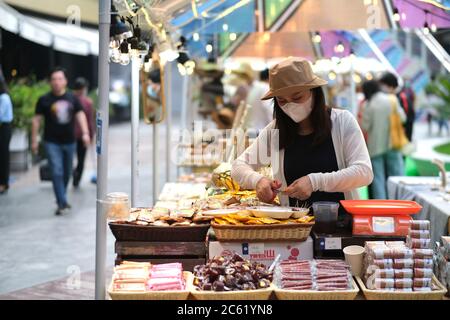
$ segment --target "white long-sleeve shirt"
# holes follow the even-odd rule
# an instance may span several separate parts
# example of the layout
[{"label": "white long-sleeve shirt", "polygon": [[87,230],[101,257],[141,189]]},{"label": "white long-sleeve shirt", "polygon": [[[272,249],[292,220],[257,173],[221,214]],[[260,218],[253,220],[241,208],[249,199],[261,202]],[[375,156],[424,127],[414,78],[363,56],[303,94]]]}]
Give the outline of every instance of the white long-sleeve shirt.
[{"label": "white long-sleeve shirt", "polygon": [[[318,172],[309,174],[312,185],[313,191],[336,192],[343,192],[346,199],[359,199],[357,188],[368,185],[372,182],[373,178],[372,166],[367,148],[360,128],[354,116],[349,112],[345,110],[332,109],[331,115],[332,127],[332,138],[339,170],[327,173]],[[256,171],[264,166],[271,165],[274,179],[279,180],[282,184],[282,188],[287,187],[283,166],[284,160],[284,150],[279,150],[278,131],[275,127],[275,119],[263,129],[254,143],[239,157],[233,162],[231,174],[233,179],[238,182],[241,187],[247,189],[255,189],[258,182],[263,176]],[[289,205],[289,197],[280,193],[279,196],[281,205]]]}]

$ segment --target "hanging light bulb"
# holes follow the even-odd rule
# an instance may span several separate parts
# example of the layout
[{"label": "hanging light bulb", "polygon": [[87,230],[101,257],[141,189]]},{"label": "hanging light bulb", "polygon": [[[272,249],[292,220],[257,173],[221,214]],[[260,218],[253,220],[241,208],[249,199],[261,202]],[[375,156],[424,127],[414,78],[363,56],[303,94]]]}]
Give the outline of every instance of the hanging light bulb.
[{"label": "hanging light bulb", "polygon": [[435,23],[432,23],[431,26],[431,30],[434,34],[437,30],[437,27]]},{"label": "hanging light bulb", "polygon": [[237,37],[236,33],[230,33],[229,38],[231,41],[235,41],[237,38]]},{"label": "hanging light bulb", "polygon": [[193,34],[193,39],[195,42],[199,41],[200,38],[199,33],[198,34],[197,32]]},{"label": "hanging light bulb", "polygon": [[170,43],[166,40],[159,45],[159,55],[162,61],[165,62],[171,62],[178,58],[179,57],[179,53],[173,49]]},{"label": "hanging light bulb", "polygon": [[211,44],[207,44],[205,48],[206,50],[206,52],[211,53],[213,50],[213,46]]},{"label": "hanging light bulb", "polygon": [[229,27],[228,24],[225,23],[225,25],[224,23],[222,27],[225,32],[228,31]]},{"label": "hanging light bulb", "polygon": [[395,22],[399,22],[401,18],[399,11],[396,7],[393,10],[393,18]]},{"label": "hanging light bulb", "polygon": [[321,41],[321,36],[319,32],[315,32],[315,33],[312,38],[312,41],[315,43],[320,43]]},{"label": "hanging light bulb", "polygon": [[114,39],[110,41],[110,43],[109,47],[112,49],[118,49],[120,47],[121,41],[119,40]]},{"label": "hanging light bulb", "polygon": [[407,17],[406,13],[404,12],[402,12],[401,17],[403,21],[405,21]]},{"label": "hanging light bulb", "polygon": [[335,46],[334,51],[337,53],[341,53],[345,51],[345,49],[344,45],[340,40],[339,43]]},{"label": "hanging light bulb", "polygon": [[119,16],[116,12],[117,12],[117,10],[113,4],[111,7],[111,13],[112,11],[111,17],[110,36],[111,40],[122,40],[127,39],[133,36],[133,34],[129,27],[126,24],[124,19]]},{"label": "hanging light bulb", "polygon": [[128,42],[127,41],[123,41],[120,47],[120,59],[119,63],[123,65],[128,65],[130,62],[130,58],[128,46]]},{"label": "hanging light bulb", "polygon": [[110,49],[110,61],[114,63],[120,63],[121,51],[117,48],[113,49]]},{"label": "hanging light bulb", "polygon": [[353,81],[356,83],[361,83],[362,80],[360,75],[358,74],[354,74],[353,77]]},{"label": "hanging light bulb", "polygon": [[335,78],[337,77],[335,72],[331,71],[328,75],[329,80],[333,81],[333,80],[337,79]]},{"label": "hanging light bulb", "polygon": [[427,22],[425,22],[423,28],[423,32],[426,36],[427,35],[430,33],[430,30]]}]

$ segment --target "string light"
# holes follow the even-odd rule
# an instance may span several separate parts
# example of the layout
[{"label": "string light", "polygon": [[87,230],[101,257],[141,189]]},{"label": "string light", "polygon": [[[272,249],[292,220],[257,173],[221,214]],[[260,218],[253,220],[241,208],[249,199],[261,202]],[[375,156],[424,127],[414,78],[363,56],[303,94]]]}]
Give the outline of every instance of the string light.
[{"label": "string light", "polygon": [[425,12],[425,20],[424,24],[423,29],[424,34],[427,35],[431,32],[430,31],[427,19],[428,17],[428,10],[423,11]]},{"label": "string light", "polygon": [[333,81],[334,80],[335,80],[337,76],[335,72],[330,72],[328,75],[329,80]]},{"label": "string light", "polygon": [[315,32],[315,33],[312,38],[312,41],[315,43],[320,43],[321,41],[321,36],[319,32]]},{"label": "string light", "polygon": [[345,49],[344,45],[340,40],[339,43],[335,46],[334,51],[337,53],[341,53],[345,51]]},{"label": "string light", "polygon": [[213,50],[213,46],[211,44],[207,44],[206,47],[206,52],[211,53]]},{"label": "string light", "polygon": [[236,33],[230,33],[229,38],[231,41],[235,41],[237,38],[237,37]]},{"label": "string light", "polygon": [[225,25],[224,23],[222,27],[224,31],[228,31],[229,27],[228,24],[225,23]]},{"label": "string light", "polygon": [[193,34],[193,39],[195,42],[199,41],[200,38],[199,33],[198,34],[197,32]]}]

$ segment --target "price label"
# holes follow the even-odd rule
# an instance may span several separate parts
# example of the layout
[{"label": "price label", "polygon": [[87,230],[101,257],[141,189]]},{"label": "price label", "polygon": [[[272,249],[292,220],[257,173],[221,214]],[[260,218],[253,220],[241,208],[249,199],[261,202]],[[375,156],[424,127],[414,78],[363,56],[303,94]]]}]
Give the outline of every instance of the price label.
[{"label": "price label", "polygon": [[342,245],[341,238],[325,238],[325,250],[338,250],[342,249]]},{"label": "price label", "polygon": [[249,254],[263,254],[265,253],[264,248],[264,243],[252,243],[250,244],[249,245]]}]

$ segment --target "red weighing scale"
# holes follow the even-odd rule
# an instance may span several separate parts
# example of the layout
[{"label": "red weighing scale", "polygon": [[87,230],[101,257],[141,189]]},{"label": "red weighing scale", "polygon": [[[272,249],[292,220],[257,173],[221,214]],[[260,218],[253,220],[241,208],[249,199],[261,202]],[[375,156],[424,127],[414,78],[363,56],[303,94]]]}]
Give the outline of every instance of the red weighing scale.
[{"label": "red weighing scale", "polygon": [[418,213],[423,208],[414,201],[394,200],[343,200],[339,201],[346,211],[353,216],[353,223],[352,234],[355,236],[407,236],[409,231],[409,223],[412,219],[410,215]]}]

